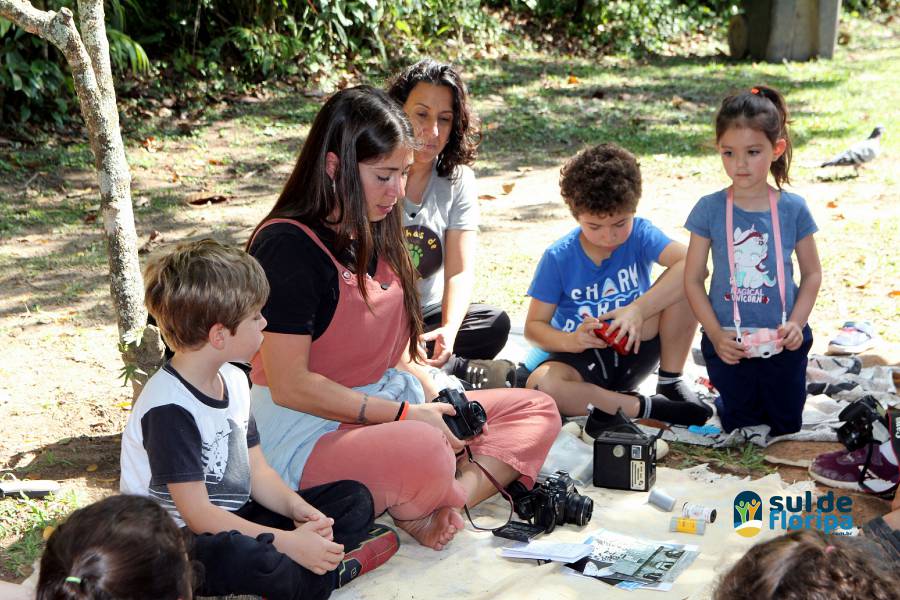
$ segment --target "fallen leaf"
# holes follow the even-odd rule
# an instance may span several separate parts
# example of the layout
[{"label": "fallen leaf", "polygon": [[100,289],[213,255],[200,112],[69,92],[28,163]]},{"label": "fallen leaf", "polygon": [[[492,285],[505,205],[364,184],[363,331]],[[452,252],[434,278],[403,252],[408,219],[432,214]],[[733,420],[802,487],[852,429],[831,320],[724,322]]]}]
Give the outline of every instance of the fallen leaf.
[{"label": "fallen leaf", "polygon": [[895,298],[900,297],[900,290],[892,290],[892,291],[888,293],[888,297],[893,298]]},{"label": "fallen leaf", "polygon": [[98,213],[90,213],[85,215],[82,219],[83,223],[88,224],[95,223],[98,217]]},{"label": "fallen leaf", "polygon": [[580,82],[579,78],[575,75],[571,73],[568,77],[567,83],[570,84],[579,84]]},{"label": "fallen leaf", "polygon": [[515,182],[506,182],[501,185],[501,186],[503,190],[504,194],[508,194],[513,190],[515,186]]},{"label": "fallen leaf", "polygon": [[673,95],[671,99],[671,103],[673,106],[677,108],[684,104],[685,100],[681,97],[677,95]]},{"label": "fallen leaf", "polygon": [[211,165],[222,166],[225,164],[222,160],[216,159],[209,159],[208,162]]},{"label": "fallen leaf", "polygon": [[838,204],[839,203],[835,200],[832,200],[827,203],[827,207],[830,208],[837,208]]},{"label": "fallen leaf", "polygon": [[161,233],[154,229],[149,235],[147,241],[138,250],[138,254],[145,254],[149,253],[157,247],[164,243],[164,239]]},{"label": "fallen leaf", "polygon": [[841,213],[837,213],[831,217],[835,220],[845,220],[845,216]]},{"label": "fallen leaf", "polygon": [[43,529],[42,534],[42,540],[47,541],[51,535],[52,535],[55,530],[55,526],[49,525]]},{"label": "fallen leaf", "polygon": [[131,409],[132,405],[132,401],[128,400],[129,401],[124,401],[116,403],[115,406],[126,410]]},{"label": "fallen leaf", "polygon": [[154,136],[149,136],[142,141],[141,144],[146,151],[150,153],[156,152],[159,148],[159,144]]},{"label": "fallen leaf", "polygon": [[85,470],[87,471],[85,472],[94,472],[98,470],[98,465],[94,463],[87,466]]},{"label": "fallen leaf", "polygon": [[478,195],[479,200],[496,200],[496,197],[488,194]]}]

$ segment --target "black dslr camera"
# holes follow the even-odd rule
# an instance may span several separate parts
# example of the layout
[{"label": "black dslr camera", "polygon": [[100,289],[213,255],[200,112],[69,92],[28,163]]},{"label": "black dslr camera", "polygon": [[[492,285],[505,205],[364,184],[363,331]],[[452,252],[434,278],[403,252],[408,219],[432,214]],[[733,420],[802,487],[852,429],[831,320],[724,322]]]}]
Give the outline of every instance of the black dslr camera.
[{"label": "black dslr camera", "polygon": [[530,491],[519,481],[515,481],[506,488],[513,500],[513,506],[517,516],[543,528],[546,533],[552,532],[556,526],[571,523],[582,526],[588,523],[592,515],[593,505],[592,499],[577,492],[574,481],[566,471],[560,470]]},{"label": "black dslr camera", "polygon": [[462,440],[470,439],[480,434],[487,419],[486,413],[482,405],[476,401],[469,401],[464,394],[452,389],[447,388],[440,391],[438,397],[433,401],[447,403],[456,409],[456,415],[444,415],[443,418],[447,426],[456,437]]},{"label": "black dslr camera", "polygon": [[882,443],[890,437],[885,417],[882,413],[880,404],[876,398],[870,395],[866,395],[846,406],[840,413],[838,418],[845,423],[836,431],[838,439],[850,452],[874,442]]}]

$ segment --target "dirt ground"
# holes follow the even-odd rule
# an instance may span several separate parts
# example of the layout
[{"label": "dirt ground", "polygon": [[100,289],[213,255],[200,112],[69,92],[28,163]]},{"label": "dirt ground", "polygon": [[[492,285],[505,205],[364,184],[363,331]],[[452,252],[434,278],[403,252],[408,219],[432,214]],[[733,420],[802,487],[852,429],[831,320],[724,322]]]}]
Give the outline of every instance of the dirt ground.
[{"label": "dirt ground", "polygon": [[[75,490],[82,504],[114,492],[118,486],[120,433],[129,414],[132,393],[118,379],[121,365],[116,346],[116,330],[102,261],[95,259],[104,252],[95,208],[86,201],[83,221],[65,227],[28,229],[0,240],[0,416],[0,475],[60,480],[65,490]],[[177,241],[211,235],[224,242],[243,243],[257,221],[271,205],[292,165],[288,162],[269,167],[250,178],[219,169],[203,185],[178,183],[171,172],[202,174],[210,169],[206,156],[227,152],[230,141],[246,133],[223,122],[204,139],[168,144],[149,167],[141,167],[144,149],[131,149],[136,206],[161,189],[184,201],[229,182],[225,202],[196,207],[183,203],[170,210],[138,215],[139,240],[157,249]],[[574,225],[557,192],[558,167],[533,170],[525,167],[479,180],[483,227],[478,263],[479,276],[477,297],[506,307],[516,323],[524,322],[525,292],[540,252]],[[844,319],[854,315],[865,295],[897,284],[878,280],[878,271],[867,262],[895,255],[895,249],[877,248],[877,240],[860,238],[847,248],[820,247],[821,253],[845,253],[847,261],[829,260],[835,269],[826,273],[828,301],[813,314],[812,325],[817,335],[815,351],[823,351],[829,336]],[[844,213],[864,227],[868,219],[891,207],[897,191],[868,184],[863,176],[857,180],[799,182],[795,189],[808,199],[825,240],[842,226],[828,203],[840,201]],[[650,217],[674,237],[686,242],[682,221],[699,193],[722,184],[716,177],[691,171],[676,175],[682,184],[672,185],[672,174],[662,173],[652,157],[644,157],[645,189],[639,213]],[[38,206],[80,194],[89,199],[96,195],[96,183],[90,172],[59,172],[48,164],[40,169],[32,188],[11,189],[0,182],[0,196],[31,198]],[[793,460],[810,460],[820,452],[837,448],[836,444],[784,443],[769,452]],[[887,502],[854,494],[857,523],[887,510]],[[894,364],[900,360],[897,338],[890,336],[869,360]],[[807,478],[805,468],[777,467],[787,482]],[[870,279],[862,290],[846,283],[858,279],[859,261]],[[0,569],[0,579],[15,579],[5,564]],[[203,157],[191,149],[199,143],[205,148]],[[4,548],[18,536],[0,540]],[[154,242],[149,242],[152,232],[160,232]]]}]

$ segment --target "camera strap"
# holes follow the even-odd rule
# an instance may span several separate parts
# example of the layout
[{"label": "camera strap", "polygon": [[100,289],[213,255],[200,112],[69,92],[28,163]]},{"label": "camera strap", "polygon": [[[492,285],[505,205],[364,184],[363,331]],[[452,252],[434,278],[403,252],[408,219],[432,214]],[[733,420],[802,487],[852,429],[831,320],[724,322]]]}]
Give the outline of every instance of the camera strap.
[{"label": "camera strap", "polygon": [[[887,489],[881,490],[874,489],[866,483],[866,476],[869,470],[870,461],[875,452],[880,450],[878,443],[869,443],[866,458],[861,470],[858,483],[862,489],[869,493],[882,497],[893,497],[899,484],[895,484]],[[889,408],[885,413],[885,418],[888,427],[891,445],[895,455],[895,459],[900,459],[900,409],[894,408]]]},{"label": "camera strap", "polygon": [[[733,187],[729,187],[726,196],[726,234],[731,291],[731,297],[733,305],[733,318],[738,339],[742,337],[740,326],[741,321],[737,298],[737,283],[735,275],[735,246],[733,222]],[[781,239],[780,223],[775,190],[768,186],[769,203],[776,257],[776,271],[782,308],[781,325],[786,323],[786,294],[783,251]]]},{"label": "camera strap", "polygon": [[509,514],[505,522],[501,526],[494,528],[483,527],[476,525],[469,511],[469,507],[465,503],[463,507],[466,515],[474,529],[481,531],[494,531],[505,527],[510,523],[512,519],[514,503],[511,496],[489,471],[482,466],[479,462],[475,460],[470,448],[466,445],[465,450],[468,461],[473,464],[482,471],[485,476],[508,502],[510,506]]}]

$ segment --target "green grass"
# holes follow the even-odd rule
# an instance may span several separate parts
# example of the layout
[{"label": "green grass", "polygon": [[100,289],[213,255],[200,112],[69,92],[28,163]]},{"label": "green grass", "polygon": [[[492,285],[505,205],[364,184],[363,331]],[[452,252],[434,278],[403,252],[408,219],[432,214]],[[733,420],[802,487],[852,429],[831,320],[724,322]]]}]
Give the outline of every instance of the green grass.
[{"label": "green grass", "polygon": [[[552,165],[587,145],[604,141],[617,142],[639,155],[666,155],[671,166],[685,158],[700,159],[705,167],[712,152],[712,119],[723,96],[761,82],[783,91],[793,115],[792,130],[796,152],[825,158],[867,135],[876,124],[885,124],[889,132],[900,130],[900,112],[888,110],[900,95],[900,79],[895,68],[900,55],[895,42],[897,29],[854,19],[841,25],[859,41],[849,48],[838,47],[836,59],[784,64],[737,62],[720,55],[693,57],[664,57],[643,61],[604,58],[592,60],[534,54],[520,55],[507,62],[481,60],[466,64],[477,110],[486,126],[479,167],[480,174],[513,169],[517,164]],[[887,138],[887,148],[900,149],[900,144]],[[885,174],[891,183],[897,183],[894,174]],[[575,75],[577,82],[569,84],[569,75]]]},{"label": "green grass", "polygon": [[753,444],[748,443],[739,448],[715,448],[672,442],[670,446],[671,454],[666,459],[666,465],[678,469],[683,469],[702,464],[708,464],[718,469],[743,474],[763,475],[775,472],[775,469],[765,462],[763,449]]},{"label": "green grass", "polygon": [[83,504],[78,495],[73,490],[57,496],[51,495],[43,499],[9,498],[0,503],[0,540],[4,540],[4,545],[0,549],[0,560],[5,570],[17,577],[25,577],[31,566],[43,551],[44,543],[43,535],[47,526],[54,526]]}]

